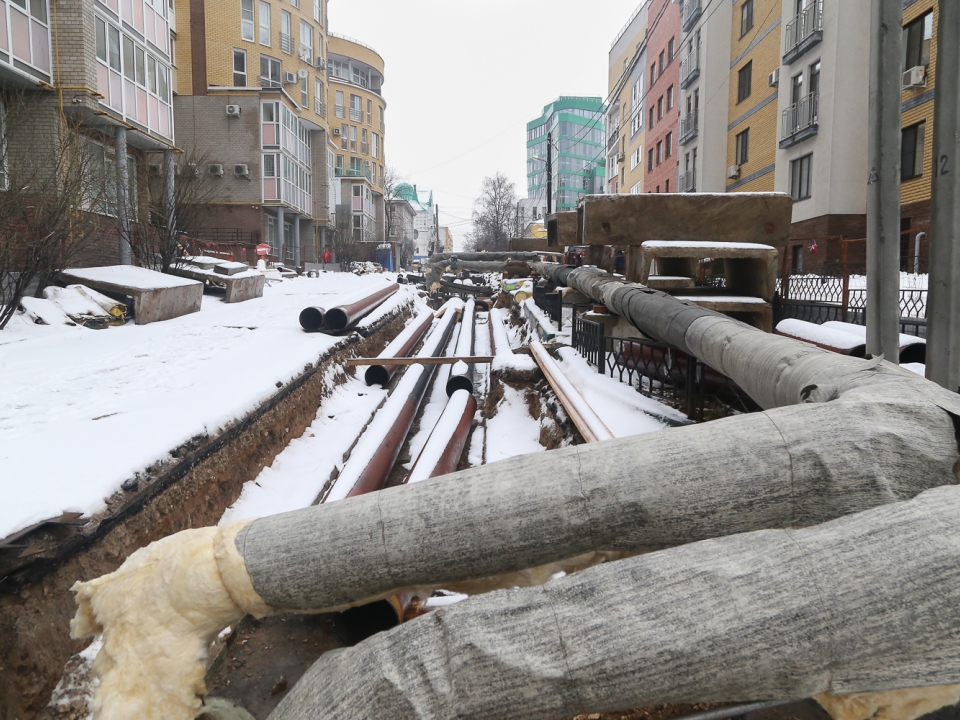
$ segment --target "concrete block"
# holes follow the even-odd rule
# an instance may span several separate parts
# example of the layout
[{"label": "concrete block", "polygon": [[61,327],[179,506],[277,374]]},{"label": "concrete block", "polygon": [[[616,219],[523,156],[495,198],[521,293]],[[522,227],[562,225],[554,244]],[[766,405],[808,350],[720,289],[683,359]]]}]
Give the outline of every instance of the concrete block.
[{"label": "concrete block", "polygon": [[577,216],[575,211],[568,212],[554,213],[547,216],[546,227],[547,225],[547,241],[548,247],[561,250],[565,247],[569,246],[576,245],[577,223]]},{"label": "concrete block", "polygon": [[133,266],[109,266],[96,268],[72,269],[61,272],[61,277],[65,282],[81,284],[108,294],[133,297],[136,324],[141,325],[170,319],[195,312],[200,310],[204,285],[200,282]]},{"label": "concrete block", "polygon": [[600,245],[639,245],[650,240],[757,242],[768,244],[778,248],[783,247],[789,242],[792,216],[792,199],[785,193],[722,193],[714,194],[682,193],[664,194],[648,193],[624,195],[593,195],[584,197],[577,211],[582,215],[578,228],[583,239],[577,244]]},{"label": "concrete block", "polygon": [[551,249],[548,245],[548,238],[513,238],[509,240],[509,250],[517,252],[527,252],[548,251]]},{"label": "concrete block", "polygon": [[773,333],[773,317],[771,304],[758,298],[741,296],[713,295],[678,295],[678,299],[690,301],[702,307],[722,313],[753,326],[768,333]]}]

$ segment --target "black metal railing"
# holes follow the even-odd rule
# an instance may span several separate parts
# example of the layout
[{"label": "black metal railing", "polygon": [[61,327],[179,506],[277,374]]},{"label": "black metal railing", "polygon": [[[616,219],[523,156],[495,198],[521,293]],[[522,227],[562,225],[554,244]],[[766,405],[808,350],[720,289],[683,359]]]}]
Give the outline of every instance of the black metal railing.
[{"label": "black metal railing", "polygon": [[563,309],[562,304],[562,295],[558,292],[548,292],[544,288],[534,284],[533,293],[533,298],[535,303],[556,325],[558,331],[562,330]]}]

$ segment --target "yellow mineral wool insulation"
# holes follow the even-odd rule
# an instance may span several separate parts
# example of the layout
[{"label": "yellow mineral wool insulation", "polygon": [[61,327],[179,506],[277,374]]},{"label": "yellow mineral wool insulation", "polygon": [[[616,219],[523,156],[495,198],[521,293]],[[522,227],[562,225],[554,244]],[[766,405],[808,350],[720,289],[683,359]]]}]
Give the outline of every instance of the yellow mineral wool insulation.
[{"label": "yellow mineral wool insulation", "polygon": [[821,694],[814,698],[835,720],[913,720],[946,706],[957,704],[960,699],[960,685],[942,685],[868,693],[843,695]]},{"label": "yellow mineral wool insulation", "polygon": [[79,607],[70,629],[74,638],[101,633],[104,645],[92,667],[101,680],[92,703],[95,720],[193,720],[201,706],[200,697],[205,692],[204,677],[207,648],[223,628],[250,613],[260,617],[271,612],[256,592],[232,541],[248,520],[223,528],[207,528],[184,531],[158,541],[132,554],[117,571],[88,582],[78,582],[73,587]]}]

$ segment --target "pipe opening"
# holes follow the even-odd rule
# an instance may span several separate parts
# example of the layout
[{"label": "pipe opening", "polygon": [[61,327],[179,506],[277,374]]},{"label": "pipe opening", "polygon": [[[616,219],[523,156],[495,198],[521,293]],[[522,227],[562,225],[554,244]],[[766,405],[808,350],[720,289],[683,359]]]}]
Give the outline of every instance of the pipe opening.
[{"label": "pipe opening", "polygon": [[385,387],[389,384],[390,378],[390,374],[385,366],[379,365],[368,366],[364,376],[365,382],[367,386],[378,385]]},{"label": "pipe opening", "polygon": [[471,375],[454,375],[449,378],[446,385],[446,392],[449,398],[458,390],[465,390],[472,394],[474,390],[473,383]]},{"label": "pipe opening", "polygon": [[324,313],[323,309],[314,307],[307,307],[299,314],[299,321],[303,329],[309,331],[318,331],[323,327],[324,321]]},{"label": "pipe opening", "polygon": [[326,328],[335,331],[339,331],[343,330],[347,327],[349,319],[346,311],[340,308],[334,308],[327,313],[326,318]]},{"label": "pipe opening", "polygon": [[365,605],[351,608],[341,613],[334,615],[332,622],[332,630],[337,640],[345,647],[351,647],[381,632],[397,627],[402,622],[396,607],[390,600],[381,600]]},{"label": "pipe opening", "polygon": [[899,360],[901,364],[908,363],[915,363],[926,364],[926,345],[922,343],[910,345],[903,348],[900,353]]}]

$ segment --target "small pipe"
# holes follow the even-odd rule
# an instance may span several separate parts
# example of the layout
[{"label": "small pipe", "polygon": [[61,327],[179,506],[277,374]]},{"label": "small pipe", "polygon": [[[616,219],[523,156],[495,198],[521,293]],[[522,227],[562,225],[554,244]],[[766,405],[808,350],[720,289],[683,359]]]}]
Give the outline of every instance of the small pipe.
[{"label": "small pipe", "polygon": [[388,298],[399,290],[399,284],[394,282],[388,286],[352,303],[339,305],[329,310],[325,315],[325,330],[336,332],[343,331],[371,312]]},{"label": "small pipe", "polygon": [[405,483],[412,483],[455,472],[465,447],[477,408],[477,403],[473,395],[468,391],[460,389],[456,391],[449,399],[442,413],[407,478]]},{"label": "small pipe", "polygon": [[[433,311],[426,311],[416,318],[383,350],[378,357],[386,358],[401,357],[407,357],[424,336],[434,320],[434,315]],[[368,387],[377,384],[386,387],[400,366],[393,364],[370,365],[363,376]]]},{"label": "small pipe", "polygon": [[533,340],[530,345],[532,354],[561,403],[586,441],[590,443],[614,439],[613,434],[563,373],[559,366],[539,341]]},{"label": "small pipe", "polygon": [[[455,355],[459,357],[467,357],[473,355],[475,308],[475,301],[472,297],[466,301],[463,312],[460,334],[456,346]],[[460,361],[454,365],[446,384],[446,392],[449,398],[458,390],[465,390],[472,394],[474,390],[474,365]]]}]

